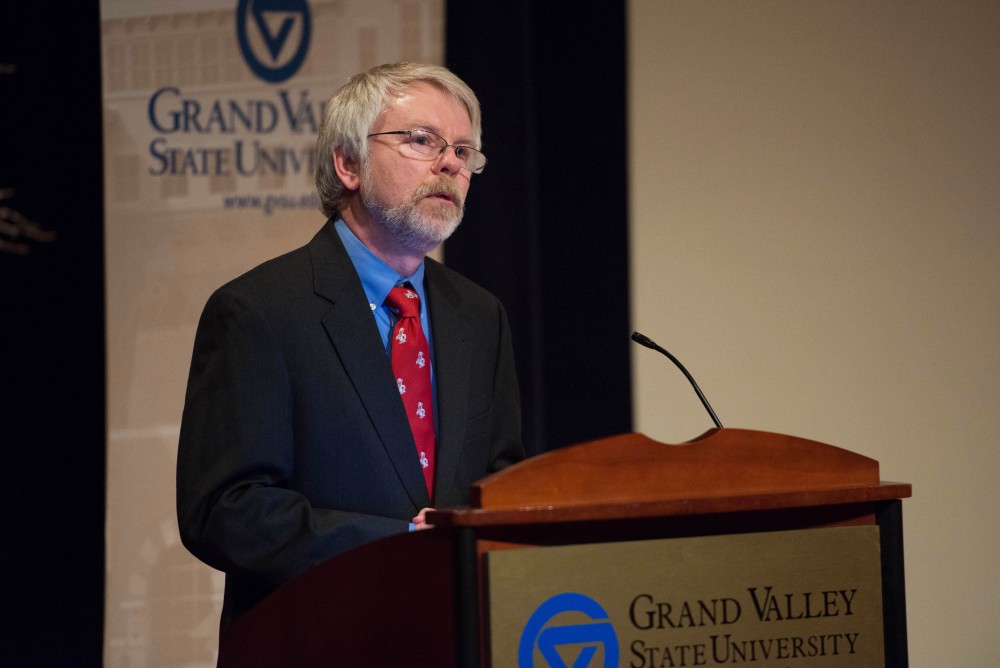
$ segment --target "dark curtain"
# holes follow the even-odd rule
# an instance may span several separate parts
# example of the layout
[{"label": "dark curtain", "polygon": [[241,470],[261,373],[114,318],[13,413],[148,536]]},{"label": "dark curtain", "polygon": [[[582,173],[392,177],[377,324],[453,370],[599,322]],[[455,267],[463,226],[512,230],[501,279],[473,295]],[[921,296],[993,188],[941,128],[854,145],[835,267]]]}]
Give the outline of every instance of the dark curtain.
[{"label": "dark curtain", "polygon": [[0,570],[0,666],[101,666],[103,640],[105,459],[105,390],[100,33],[98,2],[5,2],[0,9],[0,221],[0,442],[0,468],[3,472],[2,523],[3,566]]},{"label": "dark curtain", "polygon": [[464,224],[446,246],[446,263],[496,293],[506,305],[513,331],[524,410],[524,434],[530,452],[537,453],[584,440],[631,431],[627,217],[625,2],[616,0],[585,3],[512,1],[447,2],[446,64],[476,90],[484,115],[484,151],[490,160],[484,174],[474,177]]}]

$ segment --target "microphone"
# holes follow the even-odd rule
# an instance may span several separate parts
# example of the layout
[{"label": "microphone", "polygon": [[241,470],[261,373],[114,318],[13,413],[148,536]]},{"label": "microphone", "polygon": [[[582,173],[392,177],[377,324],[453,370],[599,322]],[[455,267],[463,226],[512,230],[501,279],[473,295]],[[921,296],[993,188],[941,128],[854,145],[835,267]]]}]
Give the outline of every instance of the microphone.
[{"label": "microphone", "polygon": [[718,429],[724,428],[709,403],[694,379],[681,362],[674,357],[670,352],[658,345],[648,337],[634,330],[630,338],[635,342],[645,347],[658,352],[664,355],[669,359],[679,368],[689,381]]}]

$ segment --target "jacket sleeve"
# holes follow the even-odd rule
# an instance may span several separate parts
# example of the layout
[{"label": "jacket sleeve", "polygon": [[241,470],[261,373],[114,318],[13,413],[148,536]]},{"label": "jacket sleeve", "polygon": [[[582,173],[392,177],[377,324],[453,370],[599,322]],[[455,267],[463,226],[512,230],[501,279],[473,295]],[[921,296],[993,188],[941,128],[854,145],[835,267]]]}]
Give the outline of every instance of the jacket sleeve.
[{"label": "jacket sleeve", "polygon": [[340,552],[381,537],[408,530],[407,520],[313,506],[309,499],[292,488],[294,461],[292,389],[281,346],[253,297],[232,288],[222,288],[210,298],[198,326],[183,413],[177,463],[177,510],[180,533],[183,543],[199,560],[266,591]]}]

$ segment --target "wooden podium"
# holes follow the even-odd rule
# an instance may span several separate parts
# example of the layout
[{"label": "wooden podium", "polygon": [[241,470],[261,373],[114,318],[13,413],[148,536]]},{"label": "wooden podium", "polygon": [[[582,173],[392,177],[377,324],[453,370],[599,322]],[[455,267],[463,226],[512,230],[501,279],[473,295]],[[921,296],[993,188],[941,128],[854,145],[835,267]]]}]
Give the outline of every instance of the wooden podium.
[{"label": "wooden podium", "polygon": [[736,429],[715,429],[686,444],[663,444],[636,433],[587,442],[534,457],[474,484],[469,508],[439,510],[428,515],[435,529],[380,540],[335,557],[283,586],[221,633],[220,666],[490,666],[488,588],[484,565],[489,554],[511,549],[805,530],[824,527],[878,526],[881,561],[881,602],[885,666],[908,666],[904,583],[901,499],[911,496],[911,485],[880,481],[877,461],[833,446],[784,435]]}]

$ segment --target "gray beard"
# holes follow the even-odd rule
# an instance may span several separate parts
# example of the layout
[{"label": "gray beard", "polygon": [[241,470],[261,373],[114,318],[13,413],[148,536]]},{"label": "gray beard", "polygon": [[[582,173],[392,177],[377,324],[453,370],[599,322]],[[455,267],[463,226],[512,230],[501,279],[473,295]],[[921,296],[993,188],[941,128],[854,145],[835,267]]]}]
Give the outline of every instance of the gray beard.
[{"label": "gray beard", "polygon": [[[450,237],[460,224],[464,213],[464,207],[461,202],[457,202],[453,210],[447,213],[442,212],[439,216],[425,216],[418,208],[418,202],[428,194],[422,187],[409,200],[392,208],[364,188],[361,193],[362,202],[371,214],[373,218],[392,238],[405,247],[415,252],[426,253],[438,246]],[[436,192],[432,187],[429,192]]]}]

